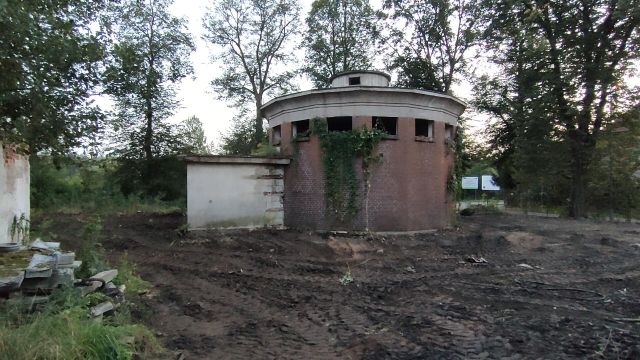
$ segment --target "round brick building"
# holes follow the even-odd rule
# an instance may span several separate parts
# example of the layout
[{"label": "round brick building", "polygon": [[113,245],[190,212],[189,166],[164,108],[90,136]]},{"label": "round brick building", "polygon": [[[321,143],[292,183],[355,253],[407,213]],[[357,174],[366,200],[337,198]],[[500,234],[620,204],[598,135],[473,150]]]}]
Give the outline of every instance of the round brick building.
[{"label": "round brick building", "polygon": [[[389,87],[390,75],[373,71],[352,71],[333,76],[331,88],[299,92],[275,98],[263,106],[263,114],[268,121],[271,145],[278,146],[282,154],[291,156],[292,161],[284,170],[284,225],[294,228],[332,230],[413,231],[447,227],[450,223],[454,205],[447,191],[447,182],[455,159],[450,145],[454,140],[458,119],[465,108],[465,103],[453,96],[415,89]],[[368,195],[364,196],[364,182],[358,174],[357,213],[347,219],[337,219],[328,213],[325,189],[325,176],[320,139],[308,130],[317,119],[325,121],[328,132],[354,130],[362,127],[383,129],[387,134],[373,150],[382,155],[382,160],[371,169]],[[360,170],[362,162],[356,159],[353,165]]]}]

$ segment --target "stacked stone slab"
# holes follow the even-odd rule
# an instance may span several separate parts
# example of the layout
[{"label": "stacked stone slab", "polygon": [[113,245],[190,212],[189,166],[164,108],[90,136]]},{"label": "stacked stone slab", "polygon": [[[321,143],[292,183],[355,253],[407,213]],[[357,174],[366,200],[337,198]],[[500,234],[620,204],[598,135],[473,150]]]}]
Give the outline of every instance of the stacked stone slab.
[{"label": "stacked stone slab", "polygon": [[[4,297],[17,297],[21,295],[21,299],[26,303],[33,304],[44,302],[48,299],[48,295],[55,289],[63,285],[74,285],[75,279],[74,270],[78,268],[83,262],[75,261],[75,252],[64,252],[59,250],[59,243],[47,243],[38,240],[31,245],[28,251],[24,246],[21,250],[26,252],[33,251],[27,266],[7,269],[3,269],[3,273],[0,277],[0,291]],[[28,254],[25,259],[29,259]]]}]

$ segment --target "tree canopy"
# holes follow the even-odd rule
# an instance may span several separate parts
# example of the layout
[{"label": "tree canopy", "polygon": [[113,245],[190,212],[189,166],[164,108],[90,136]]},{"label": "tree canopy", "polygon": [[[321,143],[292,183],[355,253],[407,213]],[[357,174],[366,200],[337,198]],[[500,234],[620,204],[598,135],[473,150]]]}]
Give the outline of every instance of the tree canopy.
[{"label": "tree canopy", "polygon": [[[517,169],[527,174],[527,164],[533,169],[540,169],[539,165],[549,159],[558,160],[554,171],[565,174],[568,179],[569,210],[572,216],[583,216],[586,211],[586,192],[590,168],[596,143],[603,127],[611,119],[606,115],[614,98],[625,90],[623,77],[633,60],[640,56],[640,3],[636,1],[599,0],[579,1],[557,1],[504,0],[486,2],[484,12],[488,26],[485,38],[487,46],[495,55],[494,62],[504,70],[504,76],[495,82],[501,89],[492,96],[493,100],[481,99],[487,92],[478,92],[480,105],[500,116],[503,126],[495,129],[494,145],[500,137],[513,138],[512,146],[524,146],[521,156],[515,159]],[[525,154],[533,154],[533,159],[526,159]]]},{"label": "tree canopy", "polygon": [[390,33],[385,40],[389,54],[388,65],[390,69],[398,71],[398,85],[408,87],[446,92],[450,91],[456,76],[464,72],[466,62],[465,53],[477,42],[480,30],[479,14],[481,10],[476,0],[385,0],[384,7],[388,19],[387,23]]},{"label": "tree canopy", "polygon": [[373,49],[375,42],[379,35],[376,24],[377,14],[371,7],[368,0],[315,0],[306,18],[307,30],[302,41],[306,52],[306,64],[303,68],[305,73],[310,77],[315,86],[319,88],[328,87],[330,78],[337,73],[353,70],[367,70],[372,67]]},{"label": "tree canopy", "polygon": [[100,128],[102,117],[100,111],[92,102],[91,98],[100,80],[101,63],[105,53],[105,35],[98,23],[105,10],[103,2],[75,0],[54,0],[48,1],[26,0],[4,0],[0,6],[0,95],[0,140],[28,145],[31,152],[48,151],[56,154],[65,153],[71,148],[81,145],[86,136]]},{"label": "tree canopy", "polygon": [[281,94],[294,88],[291,82],[297,72],[290,66],[293,60],[291,43],[295,35],[299,33],[299,6],[296,0],[217,0],[203,18],[206,33],[203,37],[222,51],[214,57],[222,63],[224,71],[222,75],[211,82],[220,99],[232,101],[239,109],[253,103],[255,113],[254,131],[252,144],[254,148],[264,138],[263,119],[261,109],[265,97]]},{"label": "tree canopy", "polygon": [[193,41],[186,28],[186,20],[175,17],[167,12],[172,0],[149,0],[145,1],[129,0],[117,5],[114,9],[119,18],[114,45],[112,51],[112,60],[106,69],[105,78],[106,92],[114,97],[116,105],[116,114],[112,124],[122,152],[128,157],[143,158],[148,161],[158,156],[164,155],[174,148],[171,126],[165,122],[172,115],[178,105],[176,94],[177,83],[193,71],[189,56],[194,49]]}]

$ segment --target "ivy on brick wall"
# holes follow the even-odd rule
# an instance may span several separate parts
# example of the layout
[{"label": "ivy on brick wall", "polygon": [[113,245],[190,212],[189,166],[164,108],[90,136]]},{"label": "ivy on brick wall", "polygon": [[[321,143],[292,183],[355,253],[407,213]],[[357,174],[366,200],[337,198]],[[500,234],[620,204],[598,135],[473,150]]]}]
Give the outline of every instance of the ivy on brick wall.
[{"label": "ivy on brick wall", "polygon": [[[374,154],[375,147],[384,136],[385,132],[381,130],[364,127],[347,131],[328,131],[326,119],[316,118],[311,121],[311,134],[319,137],[322,153],[324,171],[326,206],[326,212],[342,222],[350,219],[358,213],[358,179],[355,166],[357,158],[362,160],[362,177],[364,184],[364,191],[365,201],[368,201],[371,171],[374,164],[382,160],[382,154]],[[368,223],[368,212],[365,217]]]}]

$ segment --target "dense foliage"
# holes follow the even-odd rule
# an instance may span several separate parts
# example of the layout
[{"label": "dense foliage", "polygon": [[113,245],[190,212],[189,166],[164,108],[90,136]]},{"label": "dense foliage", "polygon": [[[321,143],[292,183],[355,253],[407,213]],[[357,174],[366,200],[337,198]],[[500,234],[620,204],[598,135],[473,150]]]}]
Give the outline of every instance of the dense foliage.
[{"label": "dense foliage", "polygon": [[212,81],[212,85],[220,98],[233,101],[237,108],[244,109],[250,104],[254,105],[255,117],[251,147],[255,148],[262,140],[264,135],[263,118],[261,109],[266,97],[281,94],[295,88],[291,81],[297,73],[289,66],[293,59],[290,46],[294,36],[299,33],[299,4],[293,0],[219,0],[214,2],[213,6],[203,19],[206,32],[204,38],[222,51],[215,57],[222,62],[223,74]]},{"label": "dense foliage", "polygon": [[497,77],[481,79],[476,88],[476,106],[496,116],[497,122],[491,131],[491,143],[498,152],[504,184],[516,188],[523,193],[544,193],[555,198],[550,200],[561,202],[567,198],[568,211],[571,216],[585,216],[589,202],[588,193],[597,145],[604,127],[614,126],[618,113],[623,113],[638,102],[628,96],[624,77],[635,59],[640,56],[640,3],[636,1],[597,0],[583,1],[551,1],[505,0],[486,2],[484,14],[488,26],[484,37],[486,45],[493,55],[493,61],[502,70]]},{"label": "dense foliage", "polygon": [[388,65],[390,69],[398,71],[398,85],[408,87],[439,91],[448,93],[456,77],[466,70],[466,53],[478,40],[480,25],[478,19],[481,9],[476,0],[385,0],[384,5],[386,16],[392,21],[388,21],[389,34],[385,40],[389,56]]},{"label": "dense foliage", "polygon": [[100,68],[105,52],[106,36],[96,22],[104,15],[105,9],[103,2],[76,0],[5,0],[0,3],[0,94],[0,141],[27,144],[32,154],[44,150],[56,153],[65,153],[71,148],[85,144],[90,139],[89,135],[101,129],[103,116],[90,98],[100,80]]},{"label": "dense foliage", "polygon": [[377,15],[371,7],[368,0],[315,0],[306,18],[307,30],[303,39],[307,63],[303,69],[317,88],[324,88],[330,85],[330,78],[337,73],[353,70],[367,70],[372,68],[373,50],[375,42],[379,35],[376,25]]}]

